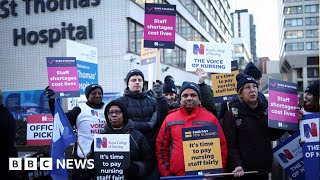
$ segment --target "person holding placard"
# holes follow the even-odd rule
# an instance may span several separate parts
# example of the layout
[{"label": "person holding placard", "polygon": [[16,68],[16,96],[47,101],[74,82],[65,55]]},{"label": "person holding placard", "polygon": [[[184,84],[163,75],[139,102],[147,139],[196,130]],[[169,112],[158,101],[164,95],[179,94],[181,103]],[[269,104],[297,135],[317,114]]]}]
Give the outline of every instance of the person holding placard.
[{"label": "person holding placard", "polygon": [[[88,102],[79,105],[75,107],[70,111],[66,113],[66,115],[69,121],[71,126],[75,126],[77,129],[77,141],[75,145],[73,156],[78,159],[83,159],[87,158],[87,154],[91,151],[91,143],[93,142],[94,134],[100,133],[104,128],[106,122],[104,114],[105,105],[102,101],[103,94],[103,90],[101,86],[97,84],[92,84],[87,86],[85,90],[85,94]],[[84,169],[73,169],[72,174],[72,179],[76,180],[81,179],[90,179]],[[54,116],[54,96],[55,92],[48,86],[45,90],[47,96],[49,100],[50,111]]]},{"label": "person holding placard", "polygon": [[[130,134],[130,164],[129,168],[124,170],[124,178],[127,180],[145,179],[147,175],[151,172],[152,168],[153,160],[152,155],[152,151],[146,139],[140,131],[134,129],[134,124],[132,120],[128,119],[127,111],[124,105],[120,102],[116,100],[112,100],[106,107],[104,113],[107,118],[107,124],[104,131],[100,134]],[[88,158],[93,158],[93,152],[94,144],[92,144],[91,149],[91,153]]]},{"label": "person holding placard", "polygon": [[[268,173],[271,172],[273,158],[271,142],[282,136],[286,132],[283,130],[268,128],[268,122],[267,105],[258,100],[258,84],[254,78],[245,74],[241,73],[236,76],[238,97],[231,105],[231,109],[227,111],[226,115],[224,117],[223,127],[227,142],[228,148],[228,170],[235,174],[235,179],[244,180],[268,180]],[[244,175],[245,171],[259,171],[255,174],[248,174]]]},{"label": "person holding placard", "polygon": [[218,126],[218,132],[220,140],[221,156],[223,169],[226,165],[227,155],[227,146],[224,134],[219,122],[215,116],[210,112],[201,106],[200,99],[200,89],[199,85],[193,82],[184,82],[180,90],[181,107],[168,114],[161,126],[159,133],[157,137],[156,145],[156,152],[158,163],[159,170],[162,176],[182,176],[186,175],[184,159],[182,136],[182,129],[186,128],[202,126]]}]

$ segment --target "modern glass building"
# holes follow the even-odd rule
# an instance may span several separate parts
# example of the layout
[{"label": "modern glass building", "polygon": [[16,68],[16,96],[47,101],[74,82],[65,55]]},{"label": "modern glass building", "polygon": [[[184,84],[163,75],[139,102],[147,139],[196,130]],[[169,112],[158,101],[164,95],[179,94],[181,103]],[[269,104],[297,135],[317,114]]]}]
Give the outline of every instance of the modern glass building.
[{"label": "modern glass building", "polygon": [[103,87],[106,92],[122,92],[126,85],[124,80],[128,71],[135,68],[142,70],[147,82],[148,76],[148,68],[140,64],[141,40],[143,36],[144,12],[144,3],[167,3],[176,5],[177,12],[176,17],[176,40],[175,49],[169,49],[161,50],[161,81],[167,75],[172,75],[175,79],[177,85],[181,85],[184,80],[197,82],[198,78],[196,74],[185,71],[187,41],[220,42],[231,43],[231,27],[230,6],[228,0],[145,0],[90,0],[86,1],[74,0],[35,0],[31,1],[10,1],[1,3],[0,14],[1,63],[0,70],[0,87],[3,91],[18,90],[44,89],[48,83],[47,76],[46,57],[59,57],[65,52],[63,39],[70,39],[97,48],[98,64],[98,81]]},{"label": "modern glass building", "polygon": [[284,73],[285,80],[298,83],[298,90],[301,95],[311,81],[319,79],[319,0],[283,0],[279,1],[280,19],[280,69],[281,73]]}]

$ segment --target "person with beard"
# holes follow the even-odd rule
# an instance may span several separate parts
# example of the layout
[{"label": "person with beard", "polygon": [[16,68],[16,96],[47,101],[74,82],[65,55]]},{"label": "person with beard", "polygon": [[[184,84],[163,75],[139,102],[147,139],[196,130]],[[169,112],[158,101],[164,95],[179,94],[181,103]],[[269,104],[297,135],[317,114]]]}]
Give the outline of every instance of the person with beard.
[{"label": "person with beard", "polygon": [[186,175],[184,163],[184,157],[182,141],[182,128],[186,128],[204,126],[218,126],[218,131],[220,140],[220,144],[222,161],[223,169],[226,165],[227,155],[227,149],[226,140],[222,129],[219,122],[215,116],[210,112],[201,106],[200,96],[200,89],[199,85],[193,82],[184,82],[180,90],[180,94],[181,104],[180,108],[174,110],[168,114],[161,126],[159,133],[157,137],[156,146],[156,152],[159,170],[162,176],[182,176]]},{"label": "person with beard", "polygon": [[[100,133],[103,134],[130,134],[130,164],[129,168],[124,170],[124,179],[129,180],[135,180],[139,179],[141,180],[145,178],[147,174],[149,174],[151,170],[153,162],[152,153],[151,149],[147,141],[141,132],[135,129],[134,128],[134,122],[128,118],[126,109],[122,103],[116,100],[112,100],[106,107],[104,113],[105,117],[107,117],[107,125],[105,126],[105,130]],[[91,153],[88,158],[94,158],[94,144],[92,143],[91,149]],[[94,175],[94,173],[91,174]]]},{"label": "person with beard", "polygon": [[[88,101],[75,107],[69,112],[65,113],[72,127],[75,126],[77,130],[77,141],[75,144],[74,149],[73,158],[79,159],[83,159],[87,158],[87,154],[91,151],[91,145],[93,141],[94,135],[100,133],[104,128],[106,121],[104,114],[105,105],[102,101],[103,94],[103,90],[101,86],[97,84],[92,84],[87,86],[85,90],[85,95]],[[72,179],[77,180],[87,180],[91,177],[86,173],[85,169],[78,169],[74,168],[72,172]],[[54,96],[55,92],[48,86],[45,90],[46,94],[49,100],[50,111],[54,117]]]},{"label": "person with beard", "polygon": [[[143,85],[144,79],[144,75],[141,71],[137,69],[133,69],[128,72],[126,76],[126,82],[127,87],[124,91],[124,95],[116,99],[123,104],[127,111],[128,119],[132,120],[134,125],[134,129],[138,130],[144,135],[148,142],[152,150],[153,154],[153,159],[155,159],[155,143],[158,132],[159,120],[158,122],[157,106],[155,98],[148,96],[147,91],[144,91]],[[146,179],[154,180],[155,179],[159,179],[159,173],[155,163],[150,174]]]}]

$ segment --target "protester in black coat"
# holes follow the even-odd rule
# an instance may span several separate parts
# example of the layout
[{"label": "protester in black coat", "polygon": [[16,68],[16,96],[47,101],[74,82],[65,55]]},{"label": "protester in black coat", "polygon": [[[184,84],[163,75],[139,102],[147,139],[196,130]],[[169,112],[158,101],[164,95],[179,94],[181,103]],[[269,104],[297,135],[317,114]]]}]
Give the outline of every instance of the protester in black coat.
[{"label": "protester in black coat", "polygon": [[15,179],[14,171],[9,171],[9,157],[18,157],[17,152],[15,145],[16,125],[16,121],[10,111],[6,108],[2,102],[3,102],[3,96],[1,90],[0,92],[0,131],[2,135],[1,148],[0,164],[2,165],[3,171],[3,175],[7,175],[9,180],[10,179]]},{"label": "protester in black coat", "polygon": [[131,180],[141,179],[145,178],[148,173],[149,175],[153,163],[152,152],[150,147],[147,141],[143,135],[138,130],[134,129],[134,122],[127,118],[127,113],[125,107],[118,101],[113,100],[109,103],[105,109],[105,117],[108,117],[107,124],[104,131],[100,134],[130,134],[130,166],[125,172],[125,179]]},{"label": "protester in black coat", "polygon": [[[234,175],[241,178],[235,178],[241,180],[268,180],[268,173],[271,172],[273,159],[271,141],[276,140],[284,134],[285,130],[274,129],[268,128],[268,123],[267,106],[258,99],[258,83],[250,76],[241,73],[236,77],[238,83],[237,85],[238,99],[232,103],[231,108],[225,115],[224,119],[223,127],[228,146],[228,169],[236,174]],[[259,171],[259,173],[251,175],[244,175],[244,171]]]},{"label": "protester in black coat", "polygon": [[[119,101],[123,104],[127,111],[128,115],[128,119],[132,120],[134,124],[134,129],[138,130],[144,135],[148,142],[152,150],[153,154],[153,159],[156,160],[155,153],[156,143],[156,138],[158,134],[159,127],[157,108],[156,102],[154,98],[149,96],[143,87],[144,77],[143,73],[137,69],[133,69],[127,73],[126,79],[127,87],[124,92],[123,96],[117,99]],[[159,173],[155,162],[152,172],[148,178],[150,179],[159,179]]]}]

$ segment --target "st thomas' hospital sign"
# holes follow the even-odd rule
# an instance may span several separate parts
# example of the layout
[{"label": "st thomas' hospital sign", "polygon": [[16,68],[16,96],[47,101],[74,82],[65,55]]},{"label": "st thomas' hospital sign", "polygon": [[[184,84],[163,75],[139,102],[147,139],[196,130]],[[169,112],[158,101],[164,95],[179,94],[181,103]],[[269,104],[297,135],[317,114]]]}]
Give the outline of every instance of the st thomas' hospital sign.
[{"label": "st thomas' hospital sign", "polygon": [[[87,21],[87,25],[82,25],[76,26],[71,23],[61,22],[61,27],[58,28],[44,29],[36,31],[27,29],[23,27],[20,29],[13,29],[13,42],[14,46],[23,45],[29,44],[46,43],[52,48],[54,43],[67,38],[71,40],[93,39],[93,20],[89,18]],[[11,16],[18,17],[17,8],[21,7],[25,7],[25,14],[29,16],[32,12],[36,14],[41,13],[53,12],[59,9],[60,11],[73,9],[82,8],[94,7],[100,5],[100,0],[19,0],[20,5],[14,0],[2,0],[0,3],[0,20]]]}]

